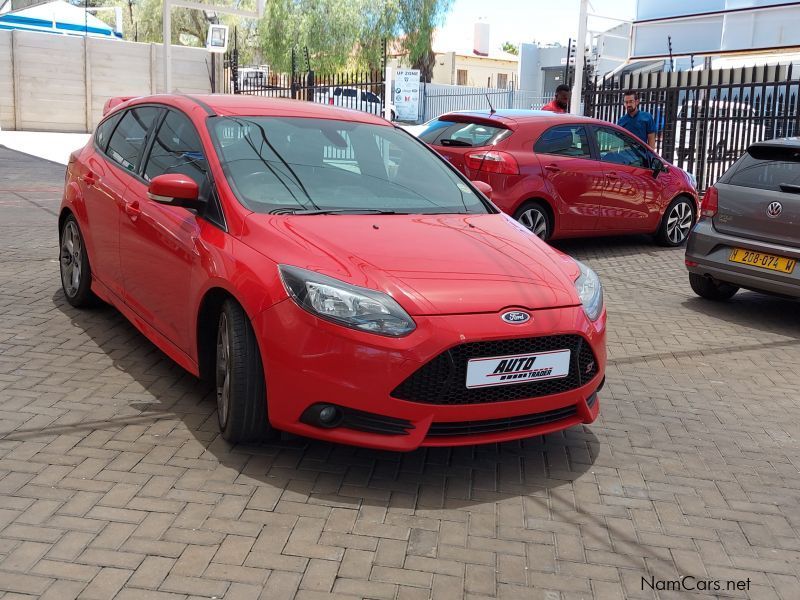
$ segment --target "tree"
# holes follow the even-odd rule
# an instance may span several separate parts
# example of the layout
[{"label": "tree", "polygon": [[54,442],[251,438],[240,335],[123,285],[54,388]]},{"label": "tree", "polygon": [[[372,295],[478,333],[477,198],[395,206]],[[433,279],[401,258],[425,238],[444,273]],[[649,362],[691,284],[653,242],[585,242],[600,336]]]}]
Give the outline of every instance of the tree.
[{"label": "tree", "polygon": [[519,56],[519,46],[508,41],[503,43],[502,50],[507,53]]},{"label": "tree", "polygon": [[433,35],[437,26],[441,25],[447,12],[452,4],[452,0],[409,0],[400,2],[398,22],[399,29],[404,33],[402,46],[407,52],[412,67],[420,70],[421,81],[430,82],[435,64],[435,54],[432,47]]}]

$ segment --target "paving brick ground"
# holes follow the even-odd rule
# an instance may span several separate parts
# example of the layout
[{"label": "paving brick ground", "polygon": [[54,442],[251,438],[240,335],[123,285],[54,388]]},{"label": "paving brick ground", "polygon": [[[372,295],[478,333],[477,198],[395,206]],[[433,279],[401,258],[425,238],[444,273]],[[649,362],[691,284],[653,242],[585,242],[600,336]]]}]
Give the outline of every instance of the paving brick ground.
[{"label": "paving brick ground", "polygon": [[798,599],[800,589],[800,304],[743,293],[724,306],[695,299],[688,288],[680,250],[661,250],[642,238],[564,243],[561,247],[591,264],[603,277],[609,309],[609,366],[600,419],[594,425],[520,443],[404,454],[380,453],[298,439],[254,447],[231,447],[218,436],[211,393],[163,356],[110,307],[78,312],[64,302],[58,282],[56,219],[64,168],[0,148],[0,595],[4,598],[174,600],[189,598],[264,599],[370,598],[383,599],[517,598],[531,600],[705,597],[704,593],[653,592],[641,579],[750,580],[749,591],[733,591],[731,597]]}]

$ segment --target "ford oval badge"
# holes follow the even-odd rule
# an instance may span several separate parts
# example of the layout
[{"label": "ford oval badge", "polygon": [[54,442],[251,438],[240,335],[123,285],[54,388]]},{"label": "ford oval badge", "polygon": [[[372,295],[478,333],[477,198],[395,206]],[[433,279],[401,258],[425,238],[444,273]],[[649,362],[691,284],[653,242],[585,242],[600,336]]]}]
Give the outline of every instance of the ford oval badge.
[{"label": "ford oval badge", "polygon": [[531,317],[529,313],[522,311],[510,311],[502,314],[501,319],[507,323],[512,324],[520,324],[525,323],[531,319]]}]

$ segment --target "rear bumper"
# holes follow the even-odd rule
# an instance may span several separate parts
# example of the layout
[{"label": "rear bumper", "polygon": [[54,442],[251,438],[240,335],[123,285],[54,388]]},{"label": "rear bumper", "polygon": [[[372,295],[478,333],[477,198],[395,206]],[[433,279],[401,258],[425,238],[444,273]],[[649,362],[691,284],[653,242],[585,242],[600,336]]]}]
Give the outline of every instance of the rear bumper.
[{"label": "rear bumper", "polygon": [[702,219],[691,232],[687,243],[686,260],[697,264],[687,267],[690,272],[747,289],[786,296],[800,298],[800,266],[796,266],[792,275],[731,262],[727,260],[733,247],[797,259],[800,263],[800,249],[721,233],[715,229],[710,219]]}]

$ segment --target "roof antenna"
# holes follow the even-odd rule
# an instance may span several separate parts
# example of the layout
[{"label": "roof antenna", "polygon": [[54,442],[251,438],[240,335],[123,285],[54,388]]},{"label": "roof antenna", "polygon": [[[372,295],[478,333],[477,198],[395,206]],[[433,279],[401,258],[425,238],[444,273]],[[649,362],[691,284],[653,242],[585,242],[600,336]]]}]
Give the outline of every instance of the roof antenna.
[{"label": "roof antenna", "polygon": [[497,112],[496,111],[493,107],[488,95],[488,93],[485,94],[485,95],[490,108],[490,116],[495,114]]}]

